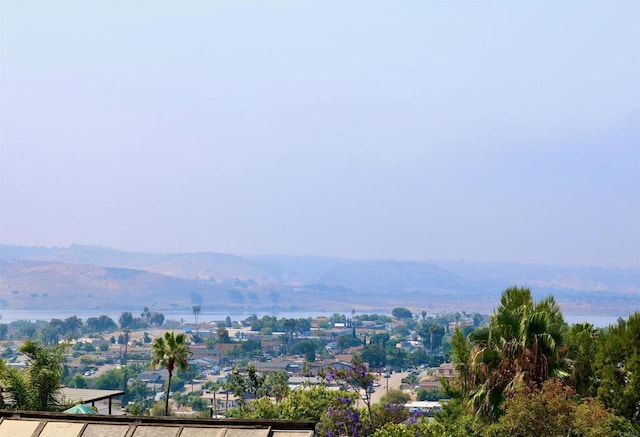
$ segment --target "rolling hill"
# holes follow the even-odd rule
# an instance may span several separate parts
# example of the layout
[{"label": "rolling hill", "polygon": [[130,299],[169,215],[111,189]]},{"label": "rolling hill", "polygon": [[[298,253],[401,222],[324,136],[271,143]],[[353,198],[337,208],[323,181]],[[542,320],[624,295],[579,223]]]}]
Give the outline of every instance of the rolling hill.
[{"label": "rolling hill", "polygon": [[256,312],[344,312],[352,309],[369,312],[389,312],[392,307],[402,306],[418,311],[438,312],[459,310],[489,312],[497,305],[501,291],[512,284],[529,286],[537,298],[553,293],[566,313],[581,314],[624,315],[640,307],[640,272],[632,269],[623,270],[496,263],[452,262],[426,262],[383,260],[362,260],[316,257],[268,256],[243,257],[216,253],[162,254],[132,253],[97,247],[75,246],[59,248],[0,246],[0,308],[82,308],[124,310],[149,306],[159,310],[188,310],[193,304],[201,304],[204,310]]}]

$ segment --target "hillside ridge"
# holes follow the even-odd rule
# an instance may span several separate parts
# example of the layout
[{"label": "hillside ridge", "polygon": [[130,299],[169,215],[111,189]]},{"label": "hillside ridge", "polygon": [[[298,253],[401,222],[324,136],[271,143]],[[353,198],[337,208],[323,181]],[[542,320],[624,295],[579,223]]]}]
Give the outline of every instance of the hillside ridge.
[{"label": "hillside ridge", "polygon": [[330,311],[370,311],[403,306],[414,310],[445,311],[465,310],[488,311],[494,307],[500,292],[512,284],[529,286],[537,297],[552,294],[572,313],[623,314],[631,308],[640,308],[640,272],[632,269],[612,269],[453,261],[434,262],[350,259],[306,256],[242,256],[218,253],[152,254],[120,251],[92,246],[74,246],[59,248],[28,247],[0,245],[0,308],[33,308],[78,305],[83,308],[100,308],[153,306],[168,309],[187,309],[196,304],[222,309],[249,311],[317,310]]}]

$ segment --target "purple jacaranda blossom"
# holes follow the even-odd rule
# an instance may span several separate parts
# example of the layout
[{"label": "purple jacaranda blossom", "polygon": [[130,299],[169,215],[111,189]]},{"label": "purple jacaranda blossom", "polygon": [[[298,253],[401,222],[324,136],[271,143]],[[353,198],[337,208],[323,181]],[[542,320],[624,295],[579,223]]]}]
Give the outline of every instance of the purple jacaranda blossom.
[{"label": "purple jacaranda blossom", "polygon": [[339,402],[347,405],[351,405],[352,401],[353,400],[349,397],[341,397],[339,396],[335,399]]}]

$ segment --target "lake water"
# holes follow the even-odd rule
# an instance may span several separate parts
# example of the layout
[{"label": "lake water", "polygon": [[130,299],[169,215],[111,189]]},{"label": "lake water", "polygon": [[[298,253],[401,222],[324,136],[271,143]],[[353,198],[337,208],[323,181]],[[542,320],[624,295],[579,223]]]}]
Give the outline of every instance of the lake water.
[{"label": "lake water", "polygon": [[621,317],[626,320],[630,315],[620,316],[585,316],[565,315],[564,318],[567,323],[572,324],[587,322],[591,323],[594,327],[601,328],[616,324],[619,317]]},{"label": "lake water", "polygon": [[[97,317],[105,314],[117,322],[122,311],[78,310],[40,310],[8,309],[0,309],[1,323],[8,323],[19,320],[50,320],[54,318],[63,319],[75,315],[84,320],[90,317]],[[233,321],[244,320],[255,313],[259,318],[266,315],[290,318],[303,318],[325,316],[330,316],[334,312],[282,312],[278,313],[270,312],[248,312],[244,313],[210,312],[203,311],[199,315],[199,322],[204,323],[223,320],[229,315]],[[616,323],[619,317],[627,319],[628,315],[613,316],[591,315],[564,315],[565,321],[570,324],[588,322],[597,327],[606,327]],[[167,320],[175,320],[189,322],[194,322],[194,313],[185,311],[180,312],[170,311],[161,311]],[[139,316],[139,312],[131,311],[135,316]]]},{"label": "lake water", "polygon": [[[19,320],[29,320],[31,321],[42,320],[48,321],[54,318],[63,319],[74,315],[85,321],[88,317],[98,317],[105,314],[117,322],[123,311],[85,310],[42,310],[6,309],[0,309],[1,323],[8,323]],[[334,313],[312,312],[261,312],[257,311],[253,312],[240,313],[226,312],[211,312],[201,311],[198,318],[199,323],[206,323],[212,321],[219,321],[224,320],[228,315],[233,321],[244,320],[255,313],[259,318],[266,315],[275,316],[279,318],[303,318],[325,316],[329,316]],[[194,316],[193,312],[187,311],[175,311],[167,310],[162,312],[166,320],[174,320],[188,322],[194,322]],[[134,317],[138,317],[141,311],[131,311]]]}]

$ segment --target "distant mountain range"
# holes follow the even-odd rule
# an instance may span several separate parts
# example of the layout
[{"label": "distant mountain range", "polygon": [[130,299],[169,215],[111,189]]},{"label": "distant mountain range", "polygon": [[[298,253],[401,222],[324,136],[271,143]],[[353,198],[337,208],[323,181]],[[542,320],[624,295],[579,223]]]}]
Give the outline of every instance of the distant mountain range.
[{"label": "distant mountain range", "polygon": [[578,315],[626,315],[640,308],[640,270],[567,267],[457,261],[437,262],[420,262],[385,260],[362,260],[304,256],[240,256],[216,253],[161,254],[135,253],[90,246],[73,246],[60,248],[8,246],[0,244],[0,312],[9,309],[83,309],[136,311],[145,306],[158,310],[188,310],[197,303],[205,310],[243,312],[343,312],[348,311],[389,313],[396,306],[432,313],[447,311],[468,311],[489,312],[497,305],[501,290],[511,285],[529,286],[537,298],[553,293],[566,313]]}]

